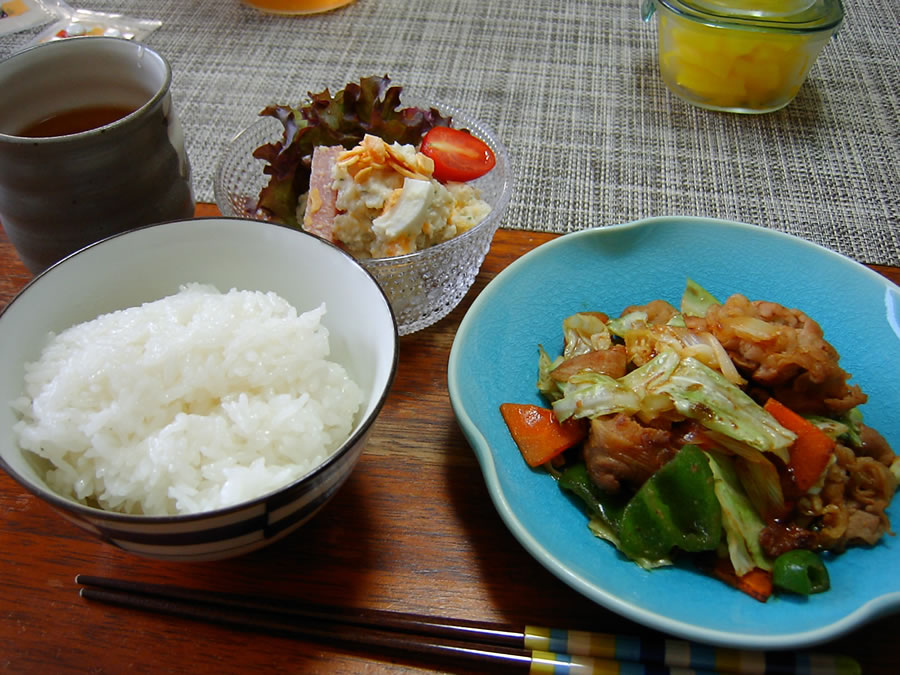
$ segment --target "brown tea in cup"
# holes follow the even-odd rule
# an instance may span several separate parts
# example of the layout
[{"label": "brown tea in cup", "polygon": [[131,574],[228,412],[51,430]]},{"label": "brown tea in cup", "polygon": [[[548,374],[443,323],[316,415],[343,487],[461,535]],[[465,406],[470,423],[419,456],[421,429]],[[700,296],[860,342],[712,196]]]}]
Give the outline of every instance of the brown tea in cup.
[{"label": "brown tea in cup", "polygon": [[56,113],[32,123],[16,134],[23,137],[38,138],[64,136],[91,130],[110,124],[119,120],[134,112],[135,108],[130,106],[112,105],[104,105],[77,108]]},{"label": "brown tea in cup", "polygon": [[133,40],[108,37],[89,37],[49,42],[21,51],[0,62],[0,211],[0,222],[27,268],[35,274],[85,246],[115,234],[149,224],[192,217],[195,205],[183,133],[174,109],[170,91],[172,75],[168,63],[157,52]]}]

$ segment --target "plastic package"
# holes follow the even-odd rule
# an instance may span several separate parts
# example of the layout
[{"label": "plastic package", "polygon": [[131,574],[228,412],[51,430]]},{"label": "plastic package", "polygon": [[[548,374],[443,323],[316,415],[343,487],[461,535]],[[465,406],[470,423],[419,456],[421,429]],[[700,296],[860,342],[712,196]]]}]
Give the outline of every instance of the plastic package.
[{"label": "plastic package", "polygon": [[57,0],[0,0],[0,35],[18,32],[49,22],[61,16],[63,3]]},{"label": "plastic package", "polygon": [[160,20],[140,19],[118,14],[71,8],[63,2],[59,2],[59,19],[35,37],[30,44],[35,44],[74,37],[93,36],[110,36],[136,40],[140,41],[162,25]]}]

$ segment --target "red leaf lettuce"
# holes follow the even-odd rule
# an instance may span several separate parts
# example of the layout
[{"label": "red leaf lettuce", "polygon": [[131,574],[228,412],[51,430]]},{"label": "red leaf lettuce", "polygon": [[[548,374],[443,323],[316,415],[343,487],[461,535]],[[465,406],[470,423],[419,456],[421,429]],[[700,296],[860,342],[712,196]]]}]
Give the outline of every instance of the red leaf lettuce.
[{"label": "red leaf lettuce", "polygon": [[269,106],[260,112],[260,116],[272,116],[285,126],[282,140],[261,146],[252,155],[267,162],[263,172],[271,177],[259,195],[258,206],[274,220],[299,228],[296,211],[299,199],[308,191],[312,153],[315,147],[340,145],[349,149],[360,143],[366,134],[378,135],[388,143],[412,144],[418,146],[423,136],[434,126],[449,126],[451,120],[432,108],[400,107],[401,86],[390,86],[390,79],[386,76],[362,78],[358,84],[350,83],[332,97],[328,89],[318,94],[308,93],[309,101],[297,108],[280,105]]}]

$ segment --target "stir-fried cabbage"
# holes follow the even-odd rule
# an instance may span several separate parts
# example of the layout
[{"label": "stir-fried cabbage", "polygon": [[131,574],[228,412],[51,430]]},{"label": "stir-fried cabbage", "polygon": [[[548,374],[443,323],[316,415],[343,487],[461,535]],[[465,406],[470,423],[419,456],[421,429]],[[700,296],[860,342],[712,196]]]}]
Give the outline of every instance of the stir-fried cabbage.
[{"label": "stir-fried cabbage", "polygon": [[711,431],[731,439],[734,445],[742,444],[741,454],[755,451],[772,453],[788,462],[788,450],[796,436],[783,427],[749,396],[719,373],[706,366],[693,357],[681,358],[674,349],[664,347],[660,353],[642,366],[617,379],[598,373],[587,371],[571,376],[566,382],[555,382],[549,376],[552,364],[544,354],[539,383],[540,391],[555,393],[551,397],[553,409],[560,422],[570,418],[594,417],[616,413],[639,414],[645,418],[654,413],[673,408],[684,417],[693,419]]},{"label": "stir-fried cabbage", "polygon": [[759,535],[765,524],[754,508],[743,489],[731,459],[718,453],[706,453],[714,478],[714,486],[722,511],[722,524],[725,531],[729,555],[735,571],[740,577],[756,567],[766,570],[771,570],[771,563],[764,554],[759,542]]},{"label": "stir-fried cabbage", "polygon": [[659,392],[671,396],[677,411],[685,417],[695,420],[708,429],[761,452],[771,452],[784,461],[789,461],[788,449],[797,436],[783,427],[765,410],[748,395],[717,372],[704,365],[693,357],[683,359],[667,381],[657,388]]},{"label": "stir-fried cabbage", "polygon": [[[688,280],[678,309],[659,300],[611,319],[600,313],[575,313],[563,320],[564,353],[553,358],[539,345],[538,388],[550,404],[558,423],[581,419],[593,420],[581,454],[562,461],[552,470],[562,488],[579,497],[588,506],[591,530],[644,568],[670,564],[678,551],[693,553],[716,551],[738,577],[773,568],[772,537],[782,536],[769,529],[762,546],[761,533],[792,513],[799,499],[824,495],[825,477],[838,460],[817,454],[818,462],[796,463],[812,440],[823,449],[831,437],[849,448],[861,449],[865,430],[857,407],[835,419],[822,416],[808,418],[813,426],[785,407],[797,420],[772,407],[774,397],[763,407],[742,388],[747,384],[723,344],[712,333],[723,335],[708,311],[723,304],[693,280]],[[728,329],[740,340],[758,342],[779,335],[779,323],[729,314]],[[900,481],[900,459],[888,468]],[[801,466],[813,480],[795,480]]]}]

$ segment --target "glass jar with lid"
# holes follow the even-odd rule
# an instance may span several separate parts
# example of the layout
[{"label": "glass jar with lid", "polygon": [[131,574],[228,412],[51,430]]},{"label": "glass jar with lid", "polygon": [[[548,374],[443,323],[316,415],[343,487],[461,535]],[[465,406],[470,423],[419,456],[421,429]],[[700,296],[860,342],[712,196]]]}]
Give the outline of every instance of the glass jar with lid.
[{"label": "glass jar with lid", "polygon": [[692,104],[715,110],[748,113],[763,113],[781,109],[793,99],[804,82],[811,66],[843,20],[844,12],[840,0],[643,0],[642,11],[643,20],[649,21],[654,13],[658,16],[658,56],[661,76],[671,91]]}]

